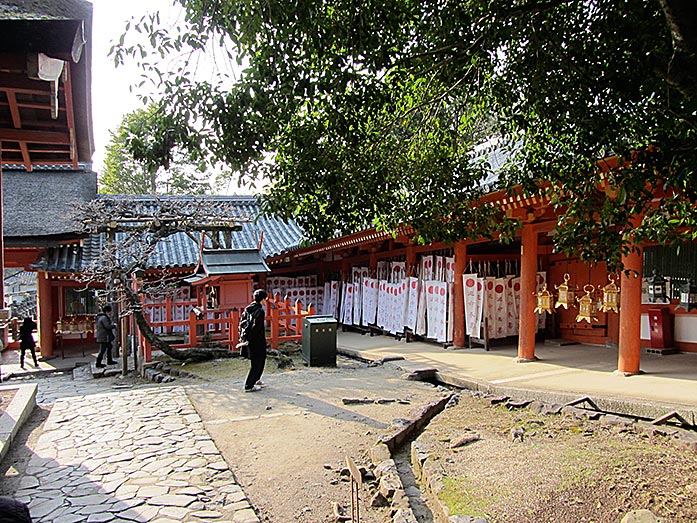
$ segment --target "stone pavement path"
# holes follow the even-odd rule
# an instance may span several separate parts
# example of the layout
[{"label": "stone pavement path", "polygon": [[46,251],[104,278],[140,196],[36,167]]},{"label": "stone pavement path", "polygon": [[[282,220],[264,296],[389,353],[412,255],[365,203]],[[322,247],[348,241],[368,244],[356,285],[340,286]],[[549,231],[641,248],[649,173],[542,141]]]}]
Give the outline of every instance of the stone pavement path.
[{"label": "stone pavement path", "polygon": [[182,387],[157,387],[57,399],[33,449],[16,492],[0,492],[29,503],[34,523],[130,523],[211,522],[258,523],[258,518],[206,430]]}]

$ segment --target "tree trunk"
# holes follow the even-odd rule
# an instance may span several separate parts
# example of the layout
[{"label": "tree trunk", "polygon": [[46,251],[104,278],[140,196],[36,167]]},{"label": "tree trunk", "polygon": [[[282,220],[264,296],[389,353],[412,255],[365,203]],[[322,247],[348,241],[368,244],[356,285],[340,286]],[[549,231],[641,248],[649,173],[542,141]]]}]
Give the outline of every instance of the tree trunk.
[{"label": "tree trunk", "polygon": [[667,23],[671,33],[673,44],[674,54],[669,67],[667,78],[670,83],[685,96],[692,99],[697,95],[697,11],[694,0],[660,0],[660,4],[665,15]]},{"label": "tree trunk", "polygon": [[140,332],[150,344],[172,358],[181,361],[205,361],[217,358],[230,358],[235,357],[238,355],[226,349],[218,348],[202,348],[180,349],[174,348],[155,334],[148,323],[143,314],[140,300],[136,292],[122,280],[124,290],[128,301],[129,307],[133,314]]}]

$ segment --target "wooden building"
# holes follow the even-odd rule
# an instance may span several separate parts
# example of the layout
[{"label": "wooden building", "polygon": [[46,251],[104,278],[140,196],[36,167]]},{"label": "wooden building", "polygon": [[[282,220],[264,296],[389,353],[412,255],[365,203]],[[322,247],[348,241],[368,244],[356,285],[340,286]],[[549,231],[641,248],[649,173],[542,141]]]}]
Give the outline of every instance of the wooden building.
[{"label": "wooden building", "polygon": [[[355,299],[353,319],[342,307],[343,297],[321,312],[333,314],[345,325],[407,337],[415,332],[425,338],[457,348],[490,343],[493,338],[505,338],[518,344],[518,362],[535,361],[535,343],[546,339],[604,345],[618,349],[618,372],[628,375],[639,373],[642,348],[662,349],[665,343],[676,350],[697,352],[697,313],[679,307],[679,290],[688,280],[697,281],[697,244],[683,246],[680,257],[670,247],[642,246],[623,258],[624,266],[633,273],[609,274],[604,263],[590,264],[554,252],[552,241],[557,217],[543,199],[508,195],[503,191],[493,191],[482,198],[482,203],[500,206],[508,215],[522,221],[522,231],[511,245],[477,239],[464,239],[452,245],[437,243],[418,245],[412,242],[413,231],[406,226],[394,236],[372,229],[338,238],[323,244],[297,249],[267,260],[272,271],[270,289],[280,281],[293,282],[313,277],[319,285],[332,280],[365,302],[359,286],[384,281],[388,294],[380,288],[385,304],[390,302],[389,292],[402,292],[396,287],[391,287],[392,275],[384,267],[398,268],[403,276],[430,290],[441,279],[440,292],[447,294],[447,308],[433,309],[445,323],[445,332],[407,321],[387,329],[388,319],[379,320],[380,300],[370,302],[371,314],[378,313],[365,321],[365,311],[356,319]],[[467,325],[465,276],[475,273],[495,293],[499,288],[504,296],[508,285],[515,297],[501,319],[494,310],[487,325],[478,325],[475,333]],[[648,276],[655,270],[675,283],[665,299],[651,303],[647,292]],[[537,296],[545,287],[555,294],[564,288],[565,281],[569,289],[566,304],[556,297],[552,303],[553,313],[536,314]],[[614,292],[613,284],[619,288],[617,309],[603,310],[603,299]],[[445,271],[439,276],[427,266],[441,258],[445,267],[452,263],[452,274]],[[408,297],[396,306],[407,311],[410,303]],[[501,309],[496,293],[492,294],[495,306]],[[664,324],[658,325],[655,314],[661,314]],[[485,310],[479,313],[487,320]],[[428,292],[423,296],[428,304]]]}]

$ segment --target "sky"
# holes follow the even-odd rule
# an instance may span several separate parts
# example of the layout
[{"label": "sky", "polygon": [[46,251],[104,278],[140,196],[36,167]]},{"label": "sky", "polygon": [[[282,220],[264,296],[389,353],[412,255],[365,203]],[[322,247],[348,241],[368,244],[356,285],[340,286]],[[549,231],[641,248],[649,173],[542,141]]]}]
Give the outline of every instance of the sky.
[{"label": "sky", "polygon": [[[172,0],[90,0],[93,6],[92,63],[92,107],[95,150],[93,157],[93,169],[101,175],[105,154],[105,149],[110,140],[110,132],[118,127],[124,115],[143,106],[137,95],[137,88],[131,89],[141,78],[141,72],[133,62],[116,67],[109,53],[110,48],[119,41],[129,20],[139,21],[144,15],[159,11],[163,28],[176,26],[183,18],[182,8]],[[186,63],[196,70],[196,78],[215,82],[222,79],[226,82],[233,82],[239,75],[240,69],[235,61],[231,61],[221,47],[211,46],[204,55]],[[217,192],[228,194],[249,194],[264,189],[264,183],[255,187],[240,185],[237,178],[231,178],[226,187],[218,187]],[[181,64],[181,56],[171,59],[172,66]],[[137,38],[138,34],[131,30],[128,38]]]},{"label": "sky", "polygon": [[110,48],[119,38],[124,31],[127,20],[133,17],[138,19],[148,12],[153,12],[159,9],[170,11],[174,9],[171,0],[91,0],[93,5],[92,68],[92,107],[95,150],[93,157],[93,167],[97,172],[101,172],[106,146],[109,140],[109,131],[118,127],[124,114],[142,106],[135,93],[129,92],[129,87],[134,80],[138,78],[138,70],[134,67],[116,67],[108,54]]}]

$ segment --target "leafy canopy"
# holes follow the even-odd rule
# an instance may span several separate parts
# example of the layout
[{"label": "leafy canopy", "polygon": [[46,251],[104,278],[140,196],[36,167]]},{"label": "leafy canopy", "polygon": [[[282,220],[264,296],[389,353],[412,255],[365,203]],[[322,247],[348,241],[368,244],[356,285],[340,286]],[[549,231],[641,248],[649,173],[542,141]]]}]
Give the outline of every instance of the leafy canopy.
[{"label": "leafy canopy", "polygon": [[[402,223],[412,223],[424,240],[493,237],[509,240],[519,225],[495,207],[476,204],[479,197],[494,187],[508,190],[519,185],[527,195],[544,194],[559,215],[556,246],[588,260],[606,260],[615,265],[632,241],[695,239],[695,192],[697,88],[697,19],[692,0],[467,0],[267,1],[180,0],[187,23],[170,32],[157,26],[157,15],[144,18],[133,27],[150,35],[152,48],[130,42],[128,32],[113,52],[116,62],[134,58],[161,90],[169,115],[198,129],[202,151],[249,176],[267,175],[272,182],[265,198],[267,209],[297,220],[316,241],[372,225],[390,229]],[[214,41],[225,47],[243,69],[237,81],[196,82],[187,67],[161,69],[155,58],[204,49]],[[616,163],[598,161],[616,156]]]},{"label": "leafy canopy", "polygon": [[106,149],[104,169],[100,177],[100,192],[110,194],[154,194],[158,193],[181,194],[204,194],[211,191],[211,184],[205,180],[205,163],[198,161],[200,157],[197,145],[197,133],[193,132],[188,125],[178,122],[155,104],[151,104],[145,109],[138,109],[125,115],[117,129],[111,132],[111,139]]}]

